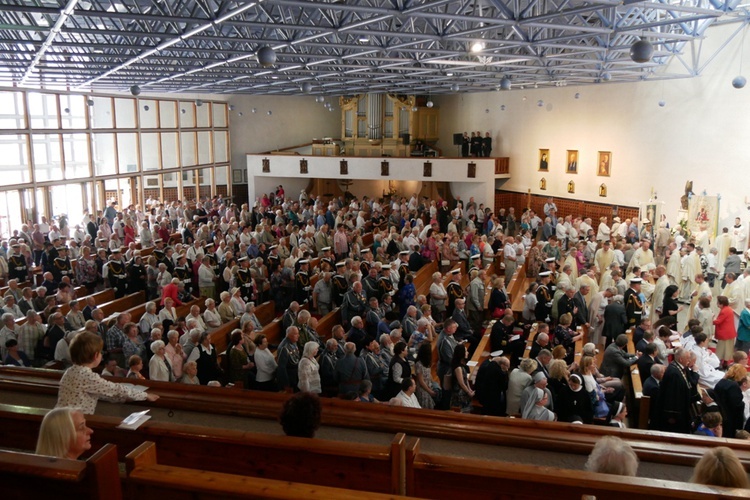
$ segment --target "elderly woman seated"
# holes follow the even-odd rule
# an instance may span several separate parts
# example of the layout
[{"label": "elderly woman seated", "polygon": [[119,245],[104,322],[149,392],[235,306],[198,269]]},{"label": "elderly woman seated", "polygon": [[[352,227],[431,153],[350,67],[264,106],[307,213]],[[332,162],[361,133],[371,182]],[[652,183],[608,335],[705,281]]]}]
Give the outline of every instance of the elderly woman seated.
[{"label": "elderly woman seated", "polygon": [[86,424],[85,415],[80,411],[72,408],[63,407],[53,409],[46,414],[41,425],[36,448],[36,454],[76,460],[85,452],[91,448],[90,438],[93,431]]},{"label": "elderly woman seated", "polygon": [[215,301],[209,298],[205,300],[206,309],[203,314],[204,323],[208,329],[217,328],[222,325],[222,320],[218,310],[217,310]]}]

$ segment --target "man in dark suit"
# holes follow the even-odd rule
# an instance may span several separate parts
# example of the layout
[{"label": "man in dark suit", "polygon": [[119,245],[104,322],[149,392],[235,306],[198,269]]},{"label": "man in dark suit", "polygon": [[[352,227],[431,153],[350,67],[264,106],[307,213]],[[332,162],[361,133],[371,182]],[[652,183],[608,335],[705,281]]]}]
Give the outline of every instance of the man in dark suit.
[{"label": "man in dark suit", "polygon": [[660,392],[660,383],[664,375],[666,368],[666,366],[662,364],[652,364],[650,370],[650,375],[643,384],[642,395],[650,398],[650,409],[649,418],[650,420],[649,429],[654,429],[656,403]]},{"label": "man in dark suit", "polygon": [[530,349],[529,358],[534,359],[537,357],[540,351],[548,346],[549,342],[549,326],[543,323],[539,323],[538,331]]},{"label": "man in dark suit", "polygon": [[490,352],[502,350],[504,354],[510,354],[511,367],[517,367],[520,361],[523,356],[526,342],[523,335],[514,340],[516,322],[511,314],[506,314],[500,321],[496,321],[492,328],[490,335]]},{"label": "man in dark suit", "polygon": [[615,296],[610,304],[606,306],[603,317],[604,323],[602,334],[606,339],[606,344],[607,346],[619,335],[625,332],[627,323],[627,318],[623,301],[622,296]]},{"label": "man in dark suit", "polygon": [[630,354],[626,352],[628,341],[628,337],[624,334],[619,334],[614,343],[609,345],[605,351],[600,369],[601,374],[605,376],[621,379],[632,364],[634,364],[638,361],[638,357],[634,354]]},{"label": "man in dark suit", "polygon": [[574,328],[581,326],[589,326],[589,312],[585,297],[590,293],[590,287],[586,285],[582,285],[579,291],[574,294],[573,299],[573,303],[576,311],[573,315],[573,324],[570,328]]},{"label": "man in dark suit", "polygon": [[654,411],[653,427],[658,430],[688,434],[692,433],[691,420],[691,407],[701,399],[697,389],[697,381],[690,369],[692,363],[690,352],[684,349],[677,349],[674,356],[674,360],[666,369],[660,385],[659,392]]},{"label": "man in dark suit", "polygon": [[657,351],[656,345],[652,343],[648,343],[644,348],[640,357],[637,362],[638,369],[642,384],[645,384],[646,380],[650,377],[651,371],[651,366],[654,364],[661,364],[656,355]]},{"label": "man in dark suit", "polygon": [[474,334],[465,311],[465,299],[456,299],[454,312],[451,318],[458,324],[458,328],[455,334],[456,339],[461,340],[468,340],[473,338]]},{"label": "man in dark suit", "polygon": [[482,405],[482,414],[487,415],[502,416],[506,416],[506,400],[505,396],[508,385],[510,364],[509,360],[503,356],[493,358],[489,358],[480,365],[477,375],[475,385],[477,398]]}]

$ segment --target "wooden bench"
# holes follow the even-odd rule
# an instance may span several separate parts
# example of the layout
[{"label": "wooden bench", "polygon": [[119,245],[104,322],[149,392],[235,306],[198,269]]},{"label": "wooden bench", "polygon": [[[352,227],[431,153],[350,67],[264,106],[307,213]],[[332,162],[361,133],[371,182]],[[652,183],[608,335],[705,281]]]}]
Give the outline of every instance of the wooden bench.
[{"label": "wooden bench", "polygon": [[750,490],[725,488],[639,477],[628,477],[574,470],[506,462],[491,462],[468,458],[425,454],[419,453],[419,443],[410,442],[407,446],[407,464],[406,495],[439,499],[465,498],[480,499],[511,498],[515,500],[534,499],[579,500],[586,495],[608,500],[631,500],[640,496],[651,499],[691,499],[750,498]]},{"label": "wooden bench", "polygon": [[136,307],[140,305],[145,305],[146,299],[146,295],[144,291],[126,295],[124,297],[106,302],[97,307],[103,312],[105,317],[109,317],[117,313],[120,313],[128,309]]},{"label": "wooden bench", "polygon": [[[563,422],[541,422],[506,418],[453,413],[433,410],[416,410],[385,405],[365,405],[333,398],[321,400],[323,425],[391,433],[403,432],[409,435],[550,451],[587,455],[601,436],[612,435],[620,437],[629,443],[641,460],[692,467],[707,448],[720,444],[733,448],[748,471],[750,471],[750,443],[745,441],[632,429],[621,429],[590,425],[576,425]],[[220,414],[276,420],[287,394],[252,391],[252,398],[243,390],[198,386],[143,380],[138,383],[150,387],[161,399],[148,405],[167,409],[203,412],[210,415]],[[0,390],[56,396],[61,373],[56,371],[26,368],[2,366],[0,370]],[[0,426],[0,437],[12,432],[12,428]],[[127,379],[111,379],[120,382],[131,382]]]},{"label": "wooden bench", "polygon": [[[403,478],[405,473],[404,460],[406,437],[398,433],[389,445],[363,443],[353,446],[348,442],[300,438],[190,425],[183,425],[151,420],[134,430],[117,429],[121,418],[97,415],[87,415],[87,424],[92,430],[92,449],[110,443],[115,444],[123,462],[127,453],[146,441],[155,443],[159,451],[159,462],[165,465],[178,466],[216,472],[229,472],[240,471],[244,475],[260,478],[283,480],[293,478],[297,481],[324,486],[337,486],[366,491],[398,494],[404,490]],[[48,410],[0,405],[0,423],[9,425],[4,432],[4,445],[21,449],[34,449],[43,416]]]},{"label": "wooden bench", "polygon": [[[628,394],[628,412],[631,420],[635,425],[633,426],[642,429],[648,429],[650,414],[650,397],[643,395],[643,389],[640,375],[637,364],[632,364],[627,374],[623,379],[623,383]],[[633,341],[633,328],[627,330],[628,342],[627,348],[629,353],[636,353]]]},{"label": "wooden bench", "polygon": [[[300,499],[341,500],[355,498],[372,499],[401,498],[396,496],[377,493],[368,493],[347,489],[256,477],[246,477],[244,469],[238,468],[239,475],[166,465],[157,462],[157,450],[154,443],[146,442],[128,454],[126,460],[127,476],[126,483],[133,499],[144,500],[161,500],[165,498],[188,498],[196,500],[211,500],[244,498],[267,499]],[[334,479],[339,479],[337,465],[331,463],[331,468],[317,471],[319,476],[329,476]],[[297,479],[302,471],[298,468],[289,471],[289,475]],[[312,464],[304,463],[301,468],[309,468]],[[159,457],[161,457],[161,447],[159,447]]]},{"label": "wooden bench", "polygon": [[[115,296],[114,289],[109,288],[90,295],[85,295],[81,297],[77,298],[80,309],[83,309],[87,304],[87,300],[89,297],[93,298],[98,307],[101,305],[115,300]],[[70,310],[69,304],[64,304],[60,306],[59,310],[63,315],[67,315]]]},{"label": "wooden bench", "polygon": [[[68,498],[100,500],[119,500],[123,498],[118,466],[117,449],[113,444],[106,444],[86,461],[63,459],[20,452],[0,450],[0,484],[2,484],[3,498],[12,500],[34,498]],[[36,439],[38,431],[30,437]]]}]

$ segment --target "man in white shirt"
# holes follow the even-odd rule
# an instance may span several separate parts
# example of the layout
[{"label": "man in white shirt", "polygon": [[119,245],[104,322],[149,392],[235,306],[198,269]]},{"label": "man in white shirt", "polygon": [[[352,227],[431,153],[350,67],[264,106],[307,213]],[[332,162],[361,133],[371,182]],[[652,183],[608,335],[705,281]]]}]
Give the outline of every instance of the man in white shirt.
[{"label": "man in white shirt", "polygon": [[517,254],[514,237],[510,236],[505,240],[503,251],[506,281],[509,283],[515,272],[517,265]]},{"label": "man in white shirt", "polygon": [[394,399],[398,402],[392,402],[392,404],[410,408],[421,408],[421,407],[414,393],[416,389],[416,384],[413,378],[409,377],[404,379],[402,383],[402,389]]}]

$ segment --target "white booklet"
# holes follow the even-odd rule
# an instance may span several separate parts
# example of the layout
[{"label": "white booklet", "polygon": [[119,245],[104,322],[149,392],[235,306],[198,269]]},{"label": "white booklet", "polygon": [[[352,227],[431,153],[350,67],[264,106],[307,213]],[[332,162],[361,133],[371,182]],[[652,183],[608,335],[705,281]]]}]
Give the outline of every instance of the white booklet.
[{"label": "white booklet", "polygon": [[151,418],[148,414],[149,410],[145,410],[141,412],[137,412],[133,413],[125,418],[117,428],[122,429],[131,430],[135,430]]}]

